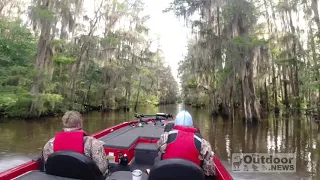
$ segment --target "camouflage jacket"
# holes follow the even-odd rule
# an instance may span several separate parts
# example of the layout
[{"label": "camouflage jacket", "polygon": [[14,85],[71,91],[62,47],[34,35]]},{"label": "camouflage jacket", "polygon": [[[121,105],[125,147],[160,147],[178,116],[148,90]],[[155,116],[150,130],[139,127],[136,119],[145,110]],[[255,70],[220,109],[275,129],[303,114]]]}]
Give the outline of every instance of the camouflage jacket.
[{"label": "camouflage jacket", "polygon": [[[84,145],[84,149],[85,155],[91,158],[96,164],[102,173],[105,175],[108,173],[108,163],[106,154],[104,150],[103,143],[93,137],[89,136],[85,136],[84,139],[85,144]],[[53,153],[53,146],[54,138],[52,138],[45,144],[42,155],[43,155],[44,161],[46,161],[49,155]],[[76,129],[68,128],[64,128],[64,132],[65,130],[66,132],[75,130]]]},{"label": "camouflage jacket", "polygon": [[[213,160],[214,153],[213,152],[211,146],[209,142],[202,138],[202,143],[200,155],[198,159],[203,160],[202,170],[203,169],[206,176],[216,175],[215,174],[215,168]],[[162,134],[156,145],[158,149],[161,153],[165,153],[165,152],[167,145],[168,136],[168,132],[166,132]]]}]

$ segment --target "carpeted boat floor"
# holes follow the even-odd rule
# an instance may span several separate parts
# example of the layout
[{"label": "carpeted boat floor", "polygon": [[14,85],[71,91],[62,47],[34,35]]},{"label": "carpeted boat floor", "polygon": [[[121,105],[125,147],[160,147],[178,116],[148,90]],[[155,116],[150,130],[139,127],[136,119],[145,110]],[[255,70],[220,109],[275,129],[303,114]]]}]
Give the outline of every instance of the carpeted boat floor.
[{"label": "carpeted boat floor", "polygon": [[151,140],[154,139],[159,139],[161,135],[164,131],[164,127],[163,125],[162,127],[160,123],[158,123],[154,125],[150,123],[148,124],[144,124],[144,126],[142,127],[135,127],[127,126],[129,127],[124,127],[109,134],[98,139],[104,142],[104,147],[114,148],[123,149],[129,149],[139,137],[142,138],[146,138]]},{"label": "carpeted boat floor", "polygon": [[110,164],[112,168],[109,170],[113,173],[119,171],[133,171],[138,169],[142,171],[142,172],[146,172],[146,169],[151,169],[152,167],[152,165],[142,164],[138,164],[134,161],[136,160],[134,158],[133,161],[129,164],[131,165],[125,166],[118,165],[112,164]]},{"label": "carpeted boat floor", "polygon": [[68,178],[60,177],[46,174],[46,173],[38,171],[31,171],[15,179],[16,180],[74,180],[76,179]]}]

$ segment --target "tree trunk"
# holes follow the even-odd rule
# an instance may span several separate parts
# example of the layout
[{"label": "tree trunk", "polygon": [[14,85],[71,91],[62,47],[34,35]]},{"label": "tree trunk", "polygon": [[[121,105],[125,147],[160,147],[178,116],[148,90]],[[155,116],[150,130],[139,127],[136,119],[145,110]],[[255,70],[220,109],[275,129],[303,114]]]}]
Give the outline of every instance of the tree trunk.
[{"label": "tree trunk", "polygon": [[269,100],[268,97],[269,99],[268,95],[267,80],[268,79],[265,79],[264,86],[265,92],[266,106],[266,111],[269,112]]},{"label": "tree trunk", "polygon": [[260,47],[256,47],[256,49],[253,49],[249,58],[249,61],[247,66],[246,66],[248,69],[248,78],[247,78],[249,90],[250,93],[249,96],[251,104],[250,110],[251,112],[251,119],[255,121],[260,122],[260,106],[258,101],[257,100],[254,85],[254,71],[253,66],[255,59],[257,59],[260,55],[261,54]]},{"label": "tree trunk", "polygon": [[[51,41],[51,30],[53,23],[54,22],[50,19],[46,20],[44,19],[40,21],[42,25],[41,28],[41,32],[40,37],[38,42],[38,46],[36,58],[35,71],[35,78],[34,83],[32,87],[31,92],[33,99],[30,109],[30,114],[33,115],[31,116],[36,115],[36,111],[38,107],[36,107],[37,97],[38,99],[39,94],[44,93],[45,93],[45,82],[46,76],[52,62],[51,63],[52,54],[50,46]],[[53,2],[49,0],[46,0],[42,6],[46,11],[50,11],[53,5],[52,4]]]},{"label": "tree trunk", "polygon": [[320,33],[320,22],[318,8],[318,0],[312,0],[312,2],[311,7],[314,13],[314,21],[316,22],[318,29],[318,33]]},{"label": "tree trunk", "polygon": [[[297,63],[298,59],[296,51],[297,47],[297,38],[298,37],[294,36],[292,44],[292,49],[294,61],[293,65],[294,67],[294,91],[295,101],[295,105],[298,109],[298,113],[300,113],[300,104],[299,81],[298,69],[298,65]],[[293,26],[292,17],[291,11],[289,11],[289,19],[291,32],[295,35],[296,33],[295,27]]]},{"label": "tree trunk", "polygon": [[137,109],[139,98],[141,86],[141,78],[140,76],[139,84],[138,91],[135,104],[134,110],[136,111]]},{"label": "tree trunk", "polygon": [[231,85],[229,100],[230,98],[229,102],[230,100],[229,104],[230,102],[230,116],[229,116],[232,121],[234,121],[234,112],[235,114],[234,109],[234,92],[235,86],[234,88],[235,83],[232,83],[232,87]]},{"label": "tree trunk", "polygon": [[[310,32],[309,39],[310,37],[310,42],[312,53],[313,62],[316,68],[317,67],[318,67],[317,59],[317,55],[315,45],[315,41],[313,35],[313,30],[311,25],[309,25],[310,27]],[[320,76],[319,69],[317,68],[315,69],[316,79],[315,78],[316,82]],[[318,95],[317,102],[320,103],[320,86],[318,89]]]}]

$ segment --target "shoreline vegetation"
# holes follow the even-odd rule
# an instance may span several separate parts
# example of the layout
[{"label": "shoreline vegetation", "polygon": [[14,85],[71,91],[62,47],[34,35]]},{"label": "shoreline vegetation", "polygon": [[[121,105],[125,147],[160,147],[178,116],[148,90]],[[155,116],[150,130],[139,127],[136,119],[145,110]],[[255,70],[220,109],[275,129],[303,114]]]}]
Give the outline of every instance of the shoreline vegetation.
[{"label": "shoreline vegetation", "polygon": [[91,13],[86,12],[83,0],[70,1],[32,0],[28,3],[21,0],[9,0],[1,4],[0,11],[0,115],[9,118],[16,117],[29,118],[58,113],[71,109],[83,112],[87,109],[100,109],[104,111],[115,109],[135,109],[139,106],[166,104],[182,101],[195,107],[209,107],[214,115],[221,115],[235,121],[235,112],[240,112],[241,118],[248,122],[259,122],[263,115],[269,112],[298,115],[304,112],[312,115],[313,120],[320,122],[320,73],[319,68],[320,28],[319,5],[316,0],[307,1],[289,0],[280,1],[272,0],[256,1],[238,0],[231,1],[199,0],[172,0],[165,12],[172,11],[179,17],[183,17],[187,25],[192,29],[185,58],[179,64],[179,73],[183,92],[178,96],[178,85],[171,73],[170,67],[165,63],[159,40],[151,37],[151,33],[146,24],[150,17],[142,13],[145,7],[142,0],[119,1],[115,0],[94,0],[96,7]]},{"label": "shoreline vegetation", "polygon": [[[27,120],[42,120],[47,118],[54,117],[62,116],[65,112],[63,111],[57,111],[55,112],[48,112],[44,113],[39,116],[16,116],[6,117],[2,115],[0,115],[0,123],[2,122],[6,122],[12,120],[22,120],[20,119]],[[113,112],[122,112],[135,111],[134,108],[120,108],[112,109],[110,108],[102,109],[101,110],[102,106],[96,107],[88,107],[86,105],[84,109],[77,111],[82,114],[86,114],[94,112],[104,113]],[[153,105],[155,104],[150,105],[146,105],[138,106],[138,108],[153,107],[163,106],[175,104],[176,103],[172,103],[168,104],[159,104]]]},{"label": "shoreline vegetation", "polygon": [[22,0],[11,0],[2,2],[0,10],[0,116],[7,118],[34,118],[49,115],[59,114],[71,109],[83,112],[89,109],[110,110],[135,108],[140,106],[176,103],[178,92],[178,85],[173,76],[170,67],[166,65],[158,40],[152,39],[148,28],[145,24],[149,17],[143,14],[144,5],[141,0],[121,1],[100,0],[91,16],[85,11],[84,0],[71,1],[31,0],[29,4]]},{"label": "shoreline vegetation", "polygon": [[219,1],[211,0],[174,0],[165,11],[173,11],[178,17],[182,17],[192,30],[188,46],[188,51],[184,60],[180,62],[179,72],[181,76],[182,86],[182,97],[186,103],[198,107],[209,105],[213,114],[223,115],[235,121],[235,112],[241,112],[241,117],[247,122],[259,122],[263,114],[267,112],[273,112],[277,114],[281,111],[285,114],[301,114],[304,109],[307,114],[311,114],[315,121],[320,121],[320,73],[319,68],[320,28],[319,5],[317,0],[304,1],[294,0],[269,0],[259,1],[237,0],[223,0]]}]

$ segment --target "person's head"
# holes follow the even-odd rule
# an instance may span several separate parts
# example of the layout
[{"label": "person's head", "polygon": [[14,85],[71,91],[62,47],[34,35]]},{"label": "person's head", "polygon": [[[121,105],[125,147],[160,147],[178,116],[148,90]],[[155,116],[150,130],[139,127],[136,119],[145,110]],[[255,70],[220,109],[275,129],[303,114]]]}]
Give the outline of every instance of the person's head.
[{"label": "person's head", "polygon": [[179,112],[176,116],[174,124],[180,126],[193,127],[193,122],[192,117],[188,111],[184,110],[183,110]]},{"label": "person's head", "polygon": [[82,128],[82,125],[83,121],[82,116],[79,112],[75,111],[67,111],[62,118],[63,127],[66,128]]}]

